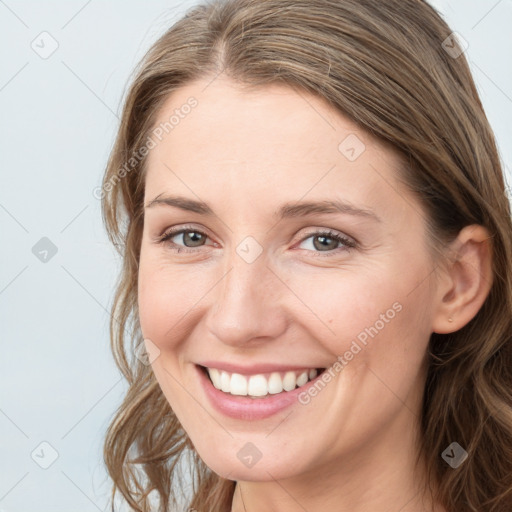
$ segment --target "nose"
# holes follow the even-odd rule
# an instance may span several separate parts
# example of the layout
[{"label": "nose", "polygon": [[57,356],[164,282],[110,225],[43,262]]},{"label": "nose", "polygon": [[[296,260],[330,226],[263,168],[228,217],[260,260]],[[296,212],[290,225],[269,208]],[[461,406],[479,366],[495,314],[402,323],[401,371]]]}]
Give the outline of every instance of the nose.
[{"label": "nose", "polygon": [[207,314],[206,324],[208,331],[225,344],[233,346],[252,346],[267,342],[280,336],[286,331],[287,323],[283,302],[284,287],[274,271],[269,268],[263,254],[254,262],[248,263],[235,253],[232,258],[227,272],[221,280],[215,287],[212,296],[212,304]]}]

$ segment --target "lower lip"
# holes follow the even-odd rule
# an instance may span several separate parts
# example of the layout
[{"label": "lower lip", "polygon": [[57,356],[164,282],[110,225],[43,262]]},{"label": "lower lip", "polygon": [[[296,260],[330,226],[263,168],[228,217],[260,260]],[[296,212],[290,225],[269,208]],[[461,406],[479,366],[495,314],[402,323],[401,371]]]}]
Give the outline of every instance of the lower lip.
[{"label": "lower lip", "polygon": [[278,413],[298,402],[298,395],[307,390],[310,385],[313,385],[320,375],[306,384],[291,391],[274,394],[269,394],[264,397],[252,399],[246,396],[238,396],[229,394],[215,388],[209,378],[199,366],[196,366],[201,384],[208,398],[215,409],[226,416],[247,421],[265,419]]}]

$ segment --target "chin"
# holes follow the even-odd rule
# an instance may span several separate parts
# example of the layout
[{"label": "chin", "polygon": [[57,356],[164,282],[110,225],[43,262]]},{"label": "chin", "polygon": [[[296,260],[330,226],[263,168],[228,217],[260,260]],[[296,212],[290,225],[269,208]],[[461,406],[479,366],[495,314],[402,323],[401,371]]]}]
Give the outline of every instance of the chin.
[{"label": "chin", "polygon": [[[204,463],[214,472],[222,478],[245,481],[264,482],[290,478],[307,471],[308,462],[303,457],[298,455],[296,448],[293,453],[287,454],[275,447],[264,447],[263,443],[254,443],[239,438],[233,441],[232,445],[219,443],[223,451],[214,451],[208,450],[207,454],[201,453],[201,449],[197,450]],[[261,450],[254,445],[259,444]]]}]

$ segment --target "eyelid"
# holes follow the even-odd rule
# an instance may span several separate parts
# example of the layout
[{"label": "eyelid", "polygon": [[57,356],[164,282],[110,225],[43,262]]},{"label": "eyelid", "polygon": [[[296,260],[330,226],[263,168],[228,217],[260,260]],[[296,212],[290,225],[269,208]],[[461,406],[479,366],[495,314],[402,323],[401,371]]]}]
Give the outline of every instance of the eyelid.
[{"label": "eyelid", "polygon": [[328,238],[332,238],[342,244],[342,246],[329,251],[317,251],[299,248],[299,250],[304,250],[316,257],[334,257],[338,255],[342,252],[348,252],[353,250],[359,248],[359,243],[354,238],[336,230],[329,228],[315,228],[307,234],[302,236],[300,240],[294,245],[294,247],[301,244],[310,238],[323,236]]},{"label": "eyelid", "polygon": [[308,232],[306,234],[302,234],[299,241],[303,241],[310,237],[314,235],[321,236],[331,236],[345,240],[349,242],[355,246],[358,245],[358,241],[353,237],[342,232],[332,228],[318,227],[308,228]]},{"label": "eyelid", "polygon": [[[175,236],[181,234],[185,232],[193,232],[201,234],[210,239],[212,239],[210,235],[207,232],[207,230],[191,225],[180,225],[175,227],[167,228],[159,235],[155,237],[154,241],[158,243],[164,243]],[[195,249],[184,246],[178,245],[185,249]]]}]

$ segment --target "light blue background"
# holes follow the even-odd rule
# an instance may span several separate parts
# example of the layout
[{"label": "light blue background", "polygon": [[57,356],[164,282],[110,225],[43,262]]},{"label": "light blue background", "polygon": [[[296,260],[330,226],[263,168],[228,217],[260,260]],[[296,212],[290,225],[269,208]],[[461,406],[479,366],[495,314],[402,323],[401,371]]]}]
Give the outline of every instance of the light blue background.
[{"label": "light blue background", "polygon": [[[106,237],[101,221],[100,203],[92,194],[100,181],[117,126],[121,102],[131,71],[152,42],[195,1],[182,2],[170,1],[30,1],[0,0],[0,163],[1,175],[0,202],[1,250],[0,275],[0,323],[1,335],[0,380],[0,512],[57,512],[105,510],[110,487],[102,463],[103,434],[126,388],[111,359],[108,335],[108,313],[118,269],[118,260]],[[511,184],[512,150],[510,131],[512,116],[512,0],[438,0],[433,2],[445,15],[451,27],[469,41],[468,56],[487,113],[496,134],[502,158],[507,167],[508,180]],[[45,30],[58,42],[57,51],[44,60],[31,48],[31,42]],[[40,468],[30,454],[45,440],[60,454],[48,469]],[[45,264],[35,257],[31,248],[44,236],[57,245],[58,253]],[[50,456],[49,448],[38,449],[33,457],[42,462]]]}]

